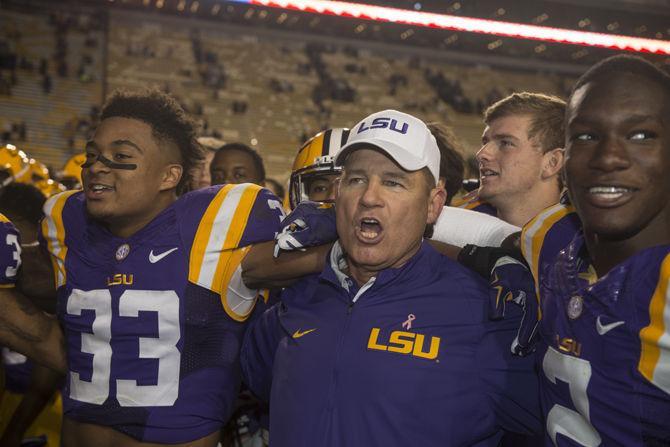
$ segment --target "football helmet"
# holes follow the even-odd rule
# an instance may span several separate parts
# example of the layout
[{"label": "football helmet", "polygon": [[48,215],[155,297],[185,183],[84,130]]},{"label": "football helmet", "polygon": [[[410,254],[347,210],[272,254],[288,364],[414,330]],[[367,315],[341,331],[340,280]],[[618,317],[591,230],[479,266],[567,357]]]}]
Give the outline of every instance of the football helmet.
[{"label": "football helmet", "polygon": [[29,163],[27,155],[22,151],[13,146],[15,145],[7,144],[4,146],[0,147],[0,187],[4,186],[26,175],[29,169]]},{"label": "football helmet", "polygon": [[66,162],[60,176],[60,180],[70,188],[68,189],[81,189],[82,179],[82,165],[86,160],[86,153],[81,153],[73,156]]},{"label": "football helmet", "polygon": [[67,188],[62,184],[58,182],[51,179],[45,179],[34,182],[34,186],[40,190],[46,198],[48,198],[56,194],[67,190]]},{"label": "football helmet", "polygon": [[293,164],[289,187],[289,205],[292,210],[301,202],[310,199],[308,194],[310,182],[318,177],[326,175],[339,175],[342,168],[334,165],[334,156],[346,142],[349,135],[350,130],[345,128],[333,128],[318,133],[307,141],[299,150]]},{"label": "football helmet", "polygon": [[49,171],[45,164],[33,158],[29,158],[27,169],[23,175],[19,176],[15,176],[17,182],[29,184],[35,184],[40,181],[47,180],[50,178]]}]

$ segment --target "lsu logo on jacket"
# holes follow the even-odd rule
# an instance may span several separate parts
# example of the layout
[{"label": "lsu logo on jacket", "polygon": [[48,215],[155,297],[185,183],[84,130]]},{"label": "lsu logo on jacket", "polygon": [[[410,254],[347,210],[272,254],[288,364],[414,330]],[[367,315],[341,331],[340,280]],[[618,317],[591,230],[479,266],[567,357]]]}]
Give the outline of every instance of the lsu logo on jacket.
[{"label": "lsu logo on jacket", "polygon": [[381,329],[372,327],[368,341],[367,348],[371,350],[377,350],[390,352],[432,360],[438,357],[441,341],[440,337],[431,336],[429,342],[425,335],[416,333],[397,330],[393,331],[389,334],[388,341],[385,341],[385,337],[380,336]]}]

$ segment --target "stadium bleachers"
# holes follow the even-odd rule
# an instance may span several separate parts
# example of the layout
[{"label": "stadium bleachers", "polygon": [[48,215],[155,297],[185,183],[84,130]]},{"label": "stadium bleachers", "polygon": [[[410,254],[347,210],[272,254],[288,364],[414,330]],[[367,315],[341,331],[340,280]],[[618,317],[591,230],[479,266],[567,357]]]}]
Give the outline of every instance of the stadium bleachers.
[{"label": "stadium bleachers", "polygon": [[[76,130],[78,118],[89,115],[91,106],[100,106],[104,91],[108,93],[117,88],[138,88],[153,86],[169,91],[206,126],[206,134],[220,133],[225,141],[240,141],[255,146],[266,160],[268,175],[286,180],[294,154],[303,140],[325,126],[350,126],[365,115],[384,108],[394,108],[414,114],[428,121],[442,121],[453,126],[469,154],[477,149],[482,130],[479,112],[486,104],[493,85],[503,95],[512,91],[525,90],[561,94],[564,82],[560,76],[489,68],[484,64],[477,66],[456,65],[440,57],[417,56],[409,49],[394,47],[392,52],[362,44],[352,49],[352,42],[331,43],[318,54],[329,78],[354,89],[355,99],[351,102],[337,101],[324,94],[320,108],[313,99],[316,90],[323,88],[322,80],[308,54],[314,42],[305,41],[304,36],[196,20],[121,10],[110,12],[107,36],[100,30],[84,30],[72,25],[66,31],[68,76],[60,77],[54,71],[56,25],[48,12],[30,14],[25,12],[1,11],[0,16],[4,39],[14,44],[18,55],[32,61],[36,68],[42,58],[49,60],[53,84],[51,94],[44,94],[41,75],[36,70],[17,70],[18,83],[11,90],[11,95],[0,96],[0,127],[9,122],[26,121],[28,129],[25,150],[58,168],[70,154],[69,141],[74,138],[74,150],[82,150],[85,134]],[[446,78],[459,83],[464,96],[479,107],[465,114],[440,98],[427,79],[427,73],[440,73]],[[84,82],[74,73],[83,55],[90,56],[89,79]],[[15,36],[15,29],[32,29],[38,31]],[[93,49],[84,44],[91,37],[100,43]],[[394,89],[391,85],[391,77],[401,79]],[[242,103],[244,111],[236,110],[235,103]],[[281,81],[281,89],[272,86]]]},{"label": "stadium bleachers", "polygon": [[[33,156],[52,166],[60,168],[71,154],[66,127],[70,122],[75,128],[80,118],[89,116],[91,106],[100,104],[102,96],[102,59],[103,33],[97,30],[83,30],[76,26],[69,26],[65,32],[66,45],[65,62],[68,68],[66,76],[62,77],[56,73],[56,27],[48,12],[27,13],[4,10],[0,16],[1,36],[12,44],[18,58],[24,58],[33,69],[16,68],[17,83],[11,89],[11,95],[3,95],[0,100],[0,128],[8,123],[25,122],[27,129],[26,142],[17,143]],[[44,93],[43,76],[37,72],[41,60],[46,60],[52,85],[50,93]],[[78,69],[84,56],[91,59],[87,72],[91,77],[90,81],[82,81]],[[83,136],[71,131],[76,150],[83,149]],[[97,42],[96,48],[85,45],[87,38]]]}]

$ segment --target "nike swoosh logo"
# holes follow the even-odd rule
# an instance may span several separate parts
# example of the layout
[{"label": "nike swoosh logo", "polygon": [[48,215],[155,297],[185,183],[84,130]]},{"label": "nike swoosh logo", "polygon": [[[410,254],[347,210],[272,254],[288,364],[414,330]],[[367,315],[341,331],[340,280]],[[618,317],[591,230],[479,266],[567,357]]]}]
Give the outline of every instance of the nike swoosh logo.
[{"label": "nike swoosh logo", "polygon": [[316,328],[312,328],[314,329],[309,329],[302,332],[299,329],[295,331],[292,337],[295,339],[303,336],[316,330]]},{"label": "nike swoosh logo", "polygon": [[604,325],[602,324],[601,320],[601,316],[598,316],[596,322],[596,328],[599,335],[604,335],[608,332],[621,325],[625,324],[625,321],[618,321]]},{"label": "nike swoosh logo", "polygon": [[152,264],[157,262],[161,260],[167,256],[171,253],[179,249],[177,248],[179,247],[175,247],[157,255],[153,255],[153,251],[152,249],[149,256],[149,260]]}]

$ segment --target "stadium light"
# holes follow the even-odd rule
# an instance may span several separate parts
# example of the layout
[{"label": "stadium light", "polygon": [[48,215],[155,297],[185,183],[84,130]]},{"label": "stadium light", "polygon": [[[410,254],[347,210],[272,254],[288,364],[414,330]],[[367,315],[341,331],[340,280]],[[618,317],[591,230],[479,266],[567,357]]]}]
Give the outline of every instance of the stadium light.
[{"label": "stadium light", "polygon": [[433,28],[486,34],[567,44],[606,48],[615,50],[670,55],[670,41],[659,40],[581,31],[491,20],[465,17],[378,6],[326,0],[232,0],[240,3],[320,14]]}]

